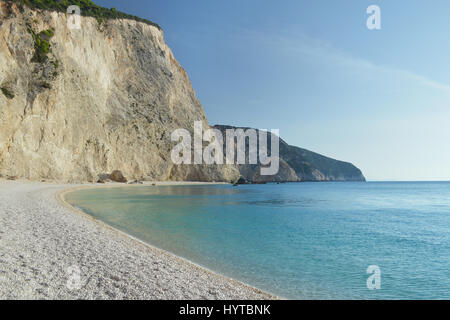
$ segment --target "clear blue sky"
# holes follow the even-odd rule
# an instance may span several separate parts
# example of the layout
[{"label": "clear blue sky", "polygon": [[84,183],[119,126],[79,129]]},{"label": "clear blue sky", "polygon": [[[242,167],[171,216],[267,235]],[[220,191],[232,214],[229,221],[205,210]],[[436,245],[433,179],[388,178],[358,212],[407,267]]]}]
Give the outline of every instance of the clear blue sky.
[{"label": "clear blue sky", "polygon": [[[281,135],[288,143],[306,148],[335,158],[351,162],[358,166],[370,180],[450,180],[450,37],[450,1],[446,0],[364,0],[316,1],[286,0],[281,1],[251,0],[149,0],[96,0],[97,4],[148,18],[162,25],[167,42],[182,65],[186,69],[211,124],[227,124],[280,130]],[[381,7],[382,31],[369,31],[366,27],[366,8],[373,3]]]}]

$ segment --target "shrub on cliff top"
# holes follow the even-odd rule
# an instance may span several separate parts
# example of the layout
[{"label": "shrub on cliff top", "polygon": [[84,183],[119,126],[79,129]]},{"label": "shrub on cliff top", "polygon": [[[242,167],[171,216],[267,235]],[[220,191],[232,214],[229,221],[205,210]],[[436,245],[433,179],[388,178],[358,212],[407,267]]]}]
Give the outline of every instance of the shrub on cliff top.
[{"label": "shrub on cliff top", "polygon": [[67,8],[72,5],[77,5],[81,10],[81,15],[95,17],[100,23],[104,20],[113,19],[129,19],[145,23],[161,29],[160,26],[153,22],[136,16],[131,15],[118,11],[114,8],[108,9],[109,8],[100,7],[90,0],[4,0],[2,1],[17,3],[22,9],[24,5],[32,9],[53,10],[51,11],[67,12]]}]

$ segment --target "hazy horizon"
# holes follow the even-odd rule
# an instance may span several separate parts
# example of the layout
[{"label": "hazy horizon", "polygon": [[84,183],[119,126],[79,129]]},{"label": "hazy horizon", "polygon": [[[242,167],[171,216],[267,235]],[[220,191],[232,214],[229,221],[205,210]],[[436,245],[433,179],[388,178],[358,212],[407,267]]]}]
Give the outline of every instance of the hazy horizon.
[{"label": "hazy horizon", "polygon": [[[200,0],[193,3],[182,1],[139,1],[97,0],[97,4],[145,17],[161,25],[167,42],[174,52],[176,58],[187,71],[211,124],[223,124],[280,130],[281,137],[288,143],[334,158],[352,163],[362,170],[368,180],[385,181],[450,181],[450,149],[445,146],[450,136],[449,118],[450,76],[446,71],[450,65],[444,54],[450,47],[443,34],[450,26],[447,14],[450,4],[442,0],[434,1],[432,7],[424,2],[369,0],[352,0],[329,3],[290,0],[279,3],[263,1],[233,1],[221,2]],[[382,29],[369,31],[366,26],[367,7],[374,4],[381,8]]]}]

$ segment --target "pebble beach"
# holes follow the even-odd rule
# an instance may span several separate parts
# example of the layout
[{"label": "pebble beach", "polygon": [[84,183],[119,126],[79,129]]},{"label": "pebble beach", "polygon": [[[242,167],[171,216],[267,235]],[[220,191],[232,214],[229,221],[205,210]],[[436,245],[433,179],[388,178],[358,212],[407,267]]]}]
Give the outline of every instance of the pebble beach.
[{"label": "pebble beach", "polygon": [[141,242],[71,207],[63,201],[64,193],[76,187],[90,187],[59,184],[0,180],[0,299],[113,299],[161,300],[168,299],[181,300],[204,299],[208,300],[237,299],[274,299],[274,296],[239,282],[215,273],[169,253]]}]

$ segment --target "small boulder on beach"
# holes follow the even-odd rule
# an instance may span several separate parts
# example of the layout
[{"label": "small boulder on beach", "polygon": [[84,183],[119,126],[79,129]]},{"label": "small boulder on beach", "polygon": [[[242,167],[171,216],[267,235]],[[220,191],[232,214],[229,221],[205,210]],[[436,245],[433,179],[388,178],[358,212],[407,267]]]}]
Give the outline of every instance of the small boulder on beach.
[{"label": "small boulder on beach", "polygon": [[248,182],[245,178],[241,177],[240,177],[238,181],[235,183],[239,185],[248,184]]},{"label": "small boulder on beach", "polygon": [[127,183],[128,181],[123,175],[121,171],[119,170],[114,170],[110,175],[110,179],[115,182],[123,183]]},{"label": "small boulder on beach", "polygon": [[132,184],[143,184],[143,182],[138,180],[134,180],[127,183],[131,185]]}]

